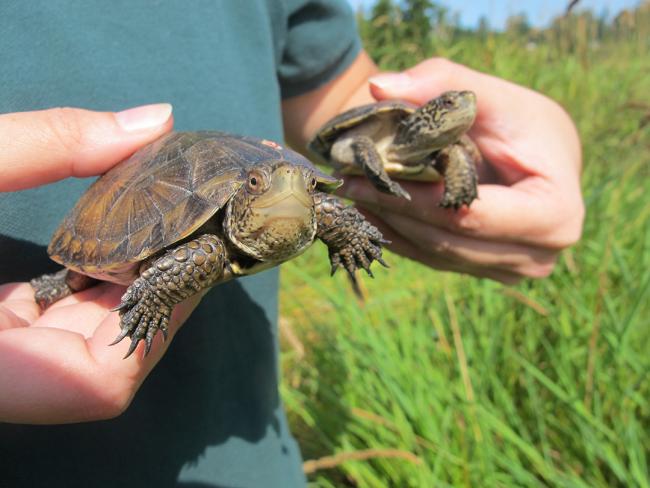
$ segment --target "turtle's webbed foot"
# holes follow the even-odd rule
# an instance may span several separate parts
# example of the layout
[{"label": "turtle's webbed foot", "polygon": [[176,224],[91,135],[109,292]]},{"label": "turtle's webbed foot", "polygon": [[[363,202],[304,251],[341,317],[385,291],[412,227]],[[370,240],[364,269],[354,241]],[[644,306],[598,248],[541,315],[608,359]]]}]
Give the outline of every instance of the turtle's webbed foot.
[{"label": "turtle's webbed foot", "polygon": [[154,291],[146,280],[140,277],[131,284],[123,296],[120,305],[114,310],[119,310],[121,331],[115,340],[111,345],[116,344],[127,336],[131,338],[131,344],[125,358],[131,355],[141,340],[145,340],[145,355],[149,353],[154,338],[158,330],[162,332],[164,337],[167,338],[169,320],[172,310]]},{"label": "turtle's webbed foot", "polygon": [[31,280],[30,284],[35,291],[34,296],[36,302],[43,311],[54,303],[72,294],[86,289],[92,286],[96,280],[87,276],[66,268],[55,273],[43,275]]},{"label": "turtle's webbed foot", "polygon": [[464,205],[469,206],[477,196],[478,179],[476,165],[480,160],[480,154],[473,143],[467,137],[460,142],[447,147],[440,151],[436,157],[435,166],[444,176],[444,193],[439,205],[444,208],[452,208],[457,210]]},{"label": "turtle's webbed foot", "polygon": [[34,290],[34,297],[36,302],[43,311],[54,303],[72,294],[72,291],[66,282],[66,277],[69,270],[63,269],[58,272],[51,274],[46,274],[31,280],[30,284]]},{"label": "turtle's webbed foot", "polygon": [[120,305],[113,310],[119,310],[121,319],[120,324],[121,330],[113,344],[117,343],[128,336],[132,341],[125,358],[132,354],[140,341],[145,340],[145,355],[149,353],[155,335],[159,331],[167,338],[170,317],[174,306],[185,299],[212,286],[222,278],[225,259],[225,247],[218,237],[208,234],[204,234],[193,240],[180,245],[170,250],[151,264],[128,288],[122,298]]},{"label": "turtle's webbed foot", "polygon": [[364,269],[368,275],[373,276],[370,267],[373,261],[377,261],[387,267],[382,257],[382,244],[387,243],[378,229],[364,218],[354,207],[346,207],[341,200],[334,196],[326,194],[318,194],[315,198],[318,223],[317,236],[328,246],[331,265],[331,273],[334,274],[338,268],[343,267],[352,277],[357,269]]},{"label": "turtle's webbed foot", "polygon": [[404,198],[410,201],[411,197],[409,193],[403,189],[401,185],[390,178],[385,169],[383,163],[372,139],[365,136],[357,136],[351,146],[355,156],[355,162],[362,167],[371,183],[377,190],[400,198]]},{"label": "turtle's webbed foot", "polygon": [[454,192],[449,190],[445,187],[444,193],[439,205],[440,207],[447,208],[452,208],[456,210],[465,205],[469,206],[477,197],[476,185],[469,185],[464,188]]},{"label": "turtle's webbed foot", "polygon": [[[374,277],[370,268],[371,263],[375,260],[388,267],[382,257],[381,241],[374,241],[367,236],[362,234],[352,238],[349,243],[339,248],[330,248],[329,254],[331,266],[331,274],[333,275],[339,267],[344,268],[352,277],[357,269],[364,269],[369,276]],[[370,226],[375,230],[374,226]]]}]

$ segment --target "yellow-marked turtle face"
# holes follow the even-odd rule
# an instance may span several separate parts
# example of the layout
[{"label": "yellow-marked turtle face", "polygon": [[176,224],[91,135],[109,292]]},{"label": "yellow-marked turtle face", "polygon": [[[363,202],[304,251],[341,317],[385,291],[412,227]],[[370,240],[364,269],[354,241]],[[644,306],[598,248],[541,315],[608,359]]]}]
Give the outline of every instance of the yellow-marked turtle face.
[{"label": "yellow-marked turtle face", "polygon": [[225,230],[231,242],[247,255],[262,261],[281,262],[302,252],[313,242],[316,231],[316,220],[313,195],[318,183],[316,175],[308,168],[294,165],[281,161],[258,166],[249,172],[245,183],[229,202],[226,210]]}]

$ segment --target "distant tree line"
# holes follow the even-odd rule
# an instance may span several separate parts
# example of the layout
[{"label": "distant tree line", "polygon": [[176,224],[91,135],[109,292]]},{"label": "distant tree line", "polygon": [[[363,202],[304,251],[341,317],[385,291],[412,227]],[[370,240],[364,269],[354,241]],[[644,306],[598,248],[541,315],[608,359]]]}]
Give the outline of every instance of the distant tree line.
[{"label": "distant tree line", "polygon": [[433,55],[443,47],[448,48],[468,37],[482,39],[495,36],[511,38],[529,43],[548,42],[558,46],[563,51],[579,51],[587,45],[614,39],[637,39],[639,43],[650,43],[650,0],[643,0],[636,8],[622,11],[612,19],[606,10],[597,14],[589,10],[576,9],[556,17],[547,28],[534,28],[524,13],[510,16],[503,31],[496,31],[483,16],[474,30],[461,27],[458,16],[445,7],[431,0],[377,0],[369,9],[361,9],[358,13],[358,22],[368,50],[378,59],[387,59],[394,64],[394,57],[407,55],[420,58]]}]

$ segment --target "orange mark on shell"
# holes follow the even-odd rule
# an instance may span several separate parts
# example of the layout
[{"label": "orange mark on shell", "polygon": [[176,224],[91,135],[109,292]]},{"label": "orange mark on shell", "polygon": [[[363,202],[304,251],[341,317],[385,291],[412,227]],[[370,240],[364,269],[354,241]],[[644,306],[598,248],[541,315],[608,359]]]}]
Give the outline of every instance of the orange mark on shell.
[{"label": "orange mark on shell", "polygon": [[277,150],[281,150],[282,148],[282,146],[273,141],[267,140],[265,139],[260,142],[263,144]]}]

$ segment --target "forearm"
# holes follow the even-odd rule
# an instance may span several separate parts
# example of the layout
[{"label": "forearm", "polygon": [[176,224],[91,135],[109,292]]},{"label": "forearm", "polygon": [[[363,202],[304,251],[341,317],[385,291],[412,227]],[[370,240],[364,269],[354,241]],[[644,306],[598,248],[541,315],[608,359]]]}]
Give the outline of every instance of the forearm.
[{"label": "forearm", "polygon": [[350,67],[340,76],[324,86],[312,92],[287,99],[282,104],[283,119],[286,140],[292,148],[304,154],[306,145],[320,127],[332,117],[350,108],[375,101],[369,90],[369,78],[378,73],[379,69],[366,53],[362,51]]}]

